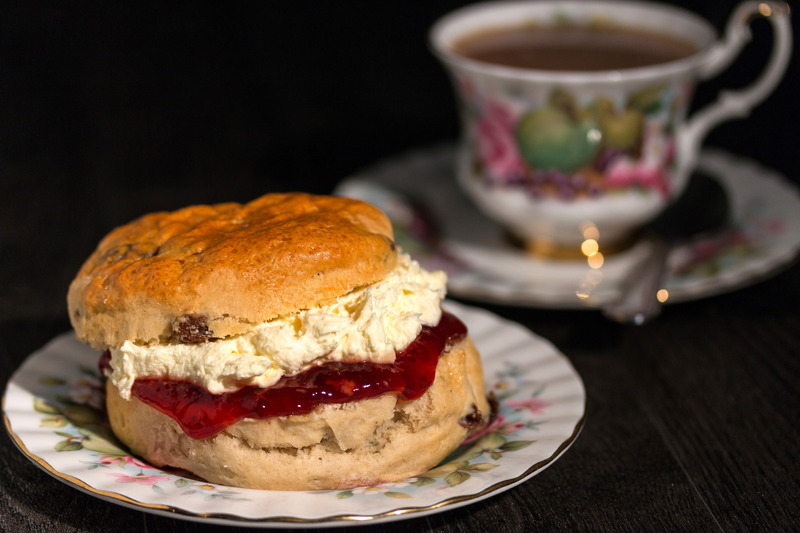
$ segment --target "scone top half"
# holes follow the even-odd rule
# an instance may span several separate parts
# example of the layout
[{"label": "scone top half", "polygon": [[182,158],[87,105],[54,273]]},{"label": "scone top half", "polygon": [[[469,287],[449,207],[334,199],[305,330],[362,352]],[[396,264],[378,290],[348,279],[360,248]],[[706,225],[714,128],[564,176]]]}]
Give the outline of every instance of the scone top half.
[{"label": "scone top half", "polygon": [[127,341],[137,344],[197,343],[233,336],[250,330],[253,326],[301,310],[323,306],[356,289],[384,279],[399,263],[390,221],[379,209],[362,202],[343,198],[297,194],[270,194],[246,204],[231,203],[188,207],[177,211],[149,214],[112,231],[85,262],[68,290],[69,317],[79,339],[101,350],[118,347]]}]

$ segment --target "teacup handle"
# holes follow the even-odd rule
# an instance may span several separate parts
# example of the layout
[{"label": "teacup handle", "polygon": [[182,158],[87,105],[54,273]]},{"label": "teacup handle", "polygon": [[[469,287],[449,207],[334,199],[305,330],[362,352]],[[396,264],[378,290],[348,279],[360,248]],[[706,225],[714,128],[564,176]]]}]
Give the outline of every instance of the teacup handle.
[{"label": "teacup handle", "polygon": [[678,137],[685,167],[689,169],[694,166],[703,139],[712,128],[724,120],[746,117],[752,108],[761,102],[772,92],[783,76],[788,65],[792,49],[792,32],[789,18],[790,8],[784,2],[748,1],[739,5],[730,18],[726,28],[724,41],[717,44],[710,52],[708,60],[699,74],[701,79],[707,79],[719,73],[735,59],[743,47],[751,38],[749,22],[753,16],[764,16],[772,25],[774,33],[774,40],[771,54],[765,69],[757,79],[749,86],[737,91],[723,91],[717,100],[694,114]]}]

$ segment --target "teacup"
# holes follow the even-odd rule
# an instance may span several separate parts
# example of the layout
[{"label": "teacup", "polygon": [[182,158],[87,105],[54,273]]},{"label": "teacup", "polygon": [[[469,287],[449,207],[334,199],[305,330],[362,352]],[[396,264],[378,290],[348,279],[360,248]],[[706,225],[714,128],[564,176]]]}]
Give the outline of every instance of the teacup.
[{"label": "teacup", "polygon": [[[785,72],[791,52],[791,30],[788,5],[778,2],[744,2],[733,12],[722,41],[708,22],[691,12],[657,3],[614,1],[539,1],[478,3],[450,13],[434,24],[429,36],[432,49],[450,73],[459,101],[463,129],[456,170],[460,185],[483,212],[506,227],[533,251],[553,255],[571,254],[589,241],[608,251],[621,246],[681,193],[695,164],[702,141],[709,130],[723,120],[745,116],[773,90]],[[509,66],[467,50],[471,42],[480,52],[481,38],[516,28],[531,32],[587,28],[593,31],[634,31],[681,42],[691,48],[684,54],[649,64],[594,69],[554,66]],[[773,51],[763,72],[753,84],[737,92],[723,92],[717,101],[686,118],[695,83],[713,76],[729,65],[750,37],[748,23],[752,16],[766,17],[774,27]]]}]

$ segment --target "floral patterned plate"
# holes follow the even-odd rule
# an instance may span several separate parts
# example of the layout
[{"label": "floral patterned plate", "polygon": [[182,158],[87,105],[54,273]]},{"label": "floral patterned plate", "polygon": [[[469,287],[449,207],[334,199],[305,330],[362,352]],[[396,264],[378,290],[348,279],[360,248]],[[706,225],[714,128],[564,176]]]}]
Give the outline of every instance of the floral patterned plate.
[{"label": "floral patterned plate", "polygon": [[554,462],[573,443],[582,428],[586,396],[581,379],[566,358],[549,343],[519,325],[478,309],[447,301],[447,306],[465,322],[483,357],[486,381],[499,400],[500,409],[491,426],[468,440],[438,467],[403,482],[339,491],[284,492],[248,490],[217,485],[152,467],[132,455],[116,442],[105,424],[101,383],[96,368],[98,353],[76,341],[72,333],[63,334],[29,357],[9,382],[2,402],[7,430],[21,451],[35,463],[62,482],[108,501],[156,514],[208,523],[256,527],[331,527],[399,520],[452,509],[490,497],[524,482]]},{"label": "floral patterned plate", "polygon": [[[448,289],[451,295],[507,304],[552,308],[596,308],[616,298],[625,280],[650,253],[649,243],[640,242],[621,252],[607,256],[599,268],[591,267],[586,260],[558,260],[533,257],[509,241],[505,230],[479,212],[460,190],[455,179],[456,153],[453,146],[446,145],[413,152],[387,161],[354,176],[339,185],[336,194],[361,198],[378,205],[392,218],[398,242],[427,268],[442,268],[449,274]],[[800,192],[785,177],[751,162],[720,151],[704,150],[697,168],[718,180],[727,192],[731,216],[727,225],[715,233],[707,234],[675,247],[670,254],[665,288],[669,291],[669,303],[693,300],[730,291],[764,279],[792,261],[800,250]]]}]

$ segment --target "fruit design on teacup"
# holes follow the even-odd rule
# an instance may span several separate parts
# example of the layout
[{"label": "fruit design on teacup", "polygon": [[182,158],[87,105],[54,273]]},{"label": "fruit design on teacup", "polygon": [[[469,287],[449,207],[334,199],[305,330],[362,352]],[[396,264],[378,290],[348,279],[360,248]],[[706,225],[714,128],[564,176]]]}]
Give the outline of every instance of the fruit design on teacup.
[{"label": "fruit design on teacup", "polygon": [[484,102],[476,124],[475,135],[480,161],[476,161],[479,172],[489,184],[521,188],[536,198],[556,197],[562,199],[599,196],[610,192],[635,189],[668,194],[668,170],[674,158],[672,96],[664,87],[658,86],[645,88],[632,94],[621,107],[608,98],[602,96],[582,105],[574,95],[564,90],[555,90],[548,96],[546,105],[515,114],[512,106],[498,101]]},{"label": "fruit design on teacup", "polygon": [[548,106],[527,113],[517,122],[515,135],[520,154],[526,163],[533,169],[553,170],[569,173],[573,173],[590,164],[594,159],[600,146],[601,134],[595,122],[570,115],[567,111],[552,106]]}]

